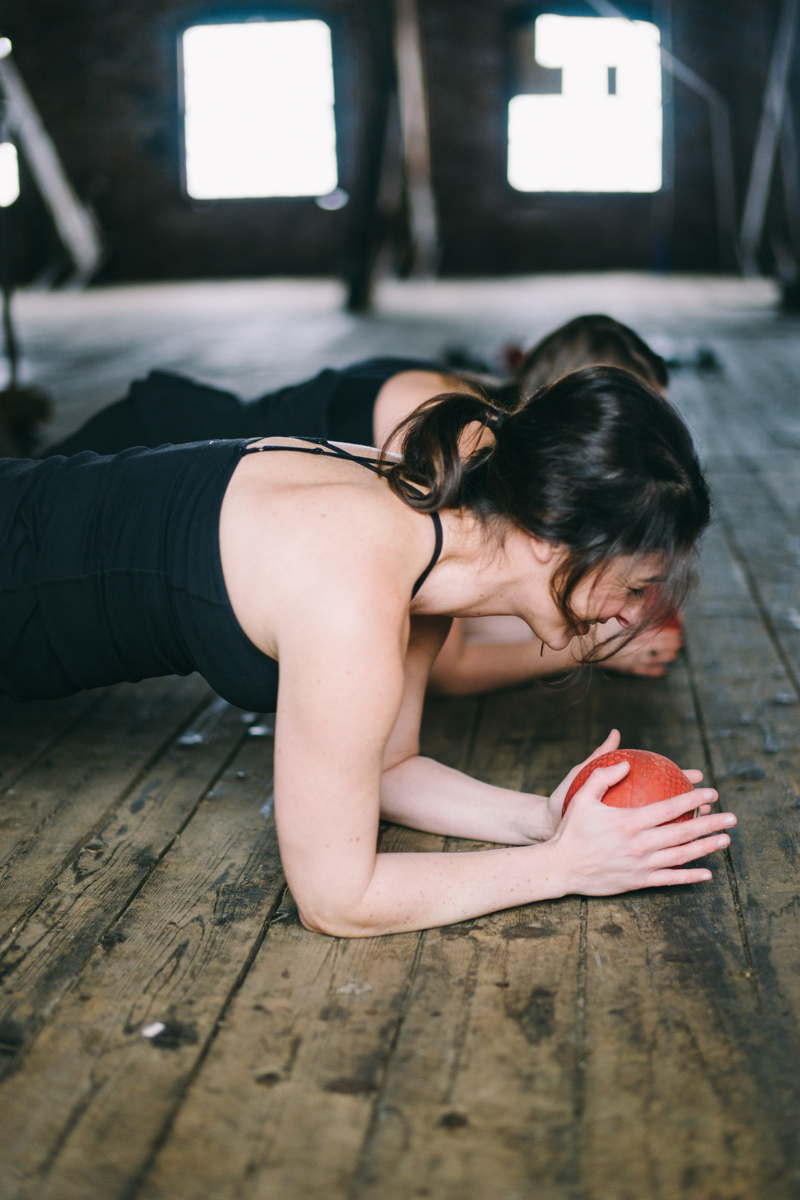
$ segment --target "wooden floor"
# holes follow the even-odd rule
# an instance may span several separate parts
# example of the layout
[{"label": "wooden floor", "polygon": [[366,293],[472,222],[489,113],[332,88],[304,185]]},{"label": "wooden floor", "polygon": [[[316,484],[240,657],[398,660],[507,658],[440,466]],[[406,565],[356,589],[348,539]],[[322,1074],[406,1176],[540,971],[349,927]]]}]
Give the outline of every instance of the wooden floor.
[{"label": "wooden floor", "polygon": [[[610,309],[678,353],[712,345],[722,371],[677,370],[672,390],[702,442],[717,501],[717,521],[703,548],[703,582],[687,613],[687,651],[663,682],[597,676],[565,687],[524,687],[478,700],[432,701],[425,720],[426,751],[494,783],[547,791],[617,723],[624,741],[705,768],[741,822],[709,885],[591,900],[571,897],[420,934],[341,942],[303,931],[282,879],[270,809],[270,721],[226,706],[198,678],[159,680],[48,704],[2,707],[0,839],[0,1160],[2,1200],[592,1200],[795,1200],[800,1194],[800,743],[800,324],[774,314],[766,284],[605,276],[389,289],[379,314],[361,322],[339,314],[333,285],[224,285],[21,298],[30,375],[55,387],[63,429],[144,366],[172,364],[254,393],[273,382],[309,373],[322,361],[392,348],[430,352],[457,339],[494,354],[507,333],[537,332],[583,309]],[[389,827],[382,845],[424,852],[444,840]],[[170,351],[153,332],[169,323]],[[291,325],[297,359],[280,335]]]}]

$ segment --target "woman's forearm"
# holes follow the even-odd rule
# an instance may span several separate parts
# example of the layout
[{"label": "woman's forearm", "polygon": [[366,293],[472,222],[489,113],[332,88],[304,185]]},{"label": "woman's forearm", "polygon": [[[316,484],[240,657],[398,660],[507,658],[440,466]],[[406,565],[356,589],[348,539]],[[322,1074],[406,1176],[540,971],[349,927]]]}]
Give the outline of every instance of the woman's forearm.
[{"label": "woman's forearm", "polygon": [[[556,651],[542,645],[538,639],[516,642],[472,642],[464,637],[464,622],[456,620],[448,637],[433,665],[430,675],[430,691],[445,695],[469,695],[526,682],[534,678],[568,672],[582,665],[596,644],[594,636],[575,638],[564,650]],[[667,664],[674,661],[682,645],[680,626],[671,625],[659,630],[645,630],[629,642],[619,644],[620,626],[610,621],[598,636],[601,650],[603,642],[608,642],[609,655],[600,657],[603,667],[627,674],[646,676],[663,676]]]},{"label": "woman's forearm", "polygon": [[457,853],[376,854],[366,872],[338,873],[335,888],[319,889],[310,903],[299,902],[301,919],[308,928],[335,936],[374,936],[450,924],[502,909],[570,894],[613,895],[644,887],[695,883],[711,879],[709,870],[690,865],[698,858],[726,848],[731,841],[725,830],[737,823],[734,814],[707,812],[681,823],[675,819],[692,813],[701,801],[701,814],[718,796],[712,789],[698,790],[632,811],[605,806],[599,798],[619,779],[627,764],[598,768],[577,793],[553,837],[538,845]]},{"label": "woman's forearm", "polygon": [[508,845],[526,845],[551,838],[557,826],[548,811],[548,800],[543,797],[487,784],[423,756],[414,756],[406,759],[383,773],[381,783],[381,815],[385,819],[427,832]]},{"label": "woman's forearm", "polygon": [[541,652],[542,643],[537,639],[519,643],[497,643],[463,642],[459,648],[458,653],[448,657],[443,652],[433,665],[430,676],[430,687],[434,693],[446,695],[469,695],[523,683],[533,678],[569,671],[580,665],[585,649],[581,639],[575,639],[565,650],[555,651],[547,647]]},{"label": "woman's forearm", "polygon": [[561,866],[557,843],[551,841],[541,845],[461,853],[378,854],[370,883],[358,904],[349,905],[346,914],[340,909],[324,912],[301,911],[301,919],[307,928],[339,937],[377,936],[451,924],[495,911],[565,894],[570,885]]}]

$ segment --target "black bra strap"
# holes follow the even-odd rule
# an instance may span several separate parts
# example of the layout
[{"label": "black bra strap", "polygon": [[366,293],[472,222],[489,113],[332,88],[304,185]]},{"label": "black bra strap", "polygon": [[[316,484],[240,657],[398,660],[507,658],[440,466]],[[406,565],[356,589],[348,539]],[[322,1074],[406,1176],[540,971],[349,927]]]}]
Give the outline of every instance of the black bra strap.
[{"label": "black bra strap", "polygon": [[[301,437],[297,436],[295,440],[314,444],[306,446],[248,445],[243,453],[283,451],[322,455],[356,462],[382,476],[383,472],[381,465],[368,458],[352,454],[341,447],[322,438]],[[435,528],[435,546],[431,560],[414,584],[411,595],[412,600],[421,588],[438,561],[443,547],[443,533],[441,521],[438,511],[430,514]]]},{"label": "black bra strap", "polygon": [[443,531],[440,517],[438,512],[434,512],[430,514],[435,527],[435,546],[432,558],[427,566],[416,581],[413,587],[411,595],[412,599],[414,598],[435,566],[440,556],[443,544]]},{"label": "black bra strap", "polygon": [[383,476],[383,469],[375,460],[362,456],[352,454],[341,447],[322,438],[302,437],[294,435],[296,440],[314,444],[310,447],[263,445],[248,445],[243,453],[278,451],[295,452],[328,456],[356,462],[364,466],[378,474]]}]

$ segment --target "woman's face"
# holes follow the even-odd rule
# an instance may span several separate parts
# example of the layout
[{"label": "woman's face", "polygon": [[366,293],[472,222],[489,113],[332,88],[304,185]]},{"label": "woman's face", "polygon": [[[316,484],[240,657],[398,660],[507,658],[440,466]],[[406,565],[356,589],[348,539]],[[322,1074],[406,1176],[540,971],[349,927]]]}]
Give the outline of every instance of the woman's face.
[{"label": "woman's face", "polygon": [[[592,627],[615,618],[623,628],[640,620],[650,586],[663,581],[662,564],[657,555],[645,557],[619,557],[587,576],[576,588],[572,595],[571,606],[579,622],[578,633],[582,635],[589,633]],[[552,650],[563,650],[575,636],[566,623],[551,594],[547,609],[537,614],[533,630]],[[554,574],[563,560],[563,551],[554,557]]]}]

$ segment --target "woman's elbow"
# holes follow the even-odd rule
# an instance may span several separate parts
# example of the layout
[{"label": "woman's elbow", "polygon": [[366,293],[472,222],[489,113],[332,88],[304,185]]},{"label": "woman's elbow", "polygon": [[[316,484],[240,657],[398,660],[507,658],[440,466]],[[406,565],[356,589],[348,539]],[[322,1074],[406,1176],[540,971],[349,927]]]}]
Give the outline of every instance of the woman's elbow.
[{"label": "woman's elbow", "polygon": [[376,936],[388,931],[377,927],[373,921],[363,919],[347,907],[333,904],[311,904],[298,905],[299,919],[304,928],[311,932],[339,938],[352,938]]}]

